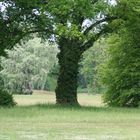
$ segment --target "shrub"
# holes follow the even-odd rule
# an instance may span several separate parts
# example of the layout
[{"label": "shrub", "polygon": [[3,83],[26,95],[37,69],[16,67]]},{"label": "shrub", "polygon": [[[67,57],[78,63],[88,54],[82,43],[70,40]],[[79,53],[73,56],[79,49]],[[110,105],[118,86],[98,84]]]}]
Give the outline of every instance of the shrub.
[{"label": "shrub", "polygon": [[129,38],[129,33],[126,37],[124,36],[123,40],[119,37],[117,36],[112,36],[109,41],[109,47],[107,52],[108,54],[108,58],[105,63],[100,66],[101,79],[103,83],[107,88],[107,90],[104,95],[104,102],[108,104],[110,106],[129,107],[138,107],[140,102],[140,49],[134,40],[131,39],[131,35]]},{"label": "shrub", "polygon": [[2,90],[0,90],[0,106],[5,107],[13,107],[13,106],[17,104],[14,102],[13,96],[6,91]]},{"label": "shrub", "polygon": [[104,102],[108,104],[109,106],[113,106],[128,107],[138,107],[140,103],[140,92],[139,88],[135,88],[133,87],[132,89],[128,89],[123,91],[124,90],[117,92],[117,91],[115,92],[114,90],[114,93],[112,92],[113,90],[109,92],[109,91],[108,89],[108,93],[104,94]]},{"label": "shrub", "polygon": [[121,106],[134,107],[138,107],[140,102],[140,89],[139,88],[135,88],[133,87],[132,89],[124,91],[121,95],[120,98],[120,104]]}]

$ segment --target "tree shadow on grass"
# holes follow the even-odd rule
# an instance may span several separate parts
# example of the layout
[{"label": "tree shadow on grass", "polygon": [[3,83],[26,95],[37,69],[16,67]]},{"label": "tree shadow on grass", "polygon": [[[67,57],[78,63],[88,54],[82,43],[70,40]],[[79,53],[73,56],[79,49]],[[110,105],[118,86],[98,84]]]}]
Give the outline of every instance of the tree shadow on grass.
[{"label": "tree shadow on grass", "polygon": [[102,111],[105,112],[103,111],[108,112],[123,112],[121,113],[125,112],[123,113],[130,112],[140,112],[140,108],[132,108],[122,107],[124,108],[118,107],[106,107],[108,106],[103,107],[89,106],[82,106],[78,105],[80,106],[74,105],[66,105],[50,104],[35,104],[37,105],[21,106],[27,108],[32,108],[47,109],[52,109],[67,110],[73,110],[77,111],[75,110],[79,111],[77,110],[82,111],[82,110],[85,111],[93,111],[98,112]]}]

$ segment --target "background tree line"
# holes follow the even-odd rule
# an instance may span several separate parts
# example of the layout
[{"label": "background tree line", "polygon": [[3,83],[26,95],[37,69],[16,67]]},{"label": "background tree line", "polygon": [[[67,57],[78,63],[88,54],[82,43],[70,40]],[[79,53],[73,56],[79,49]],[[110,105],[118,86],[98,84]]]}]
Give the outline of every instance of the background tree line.
[{"label": "background tree line", "polygon": [[[121,57],[122,60],[124,56],[119,56],[123,50],[118,51],[120,46],[125,46],[126,43],[129,51],[129,46],[133,47],[130,49],[134,54],[138,51],[133,49],[134,46],[139,47],[139,28],[140,2],[136,0],[133,1],[129,0],[127,1],[123,0],[117,1],[112,5],[110,1],[98,0],[82,0],[68,1],[62,0],[58,1],[52,0],[48,1],[36,0],[33,2],[13,0],[11,1],[2,1],[3,8],[5,9],[0,11],[0,24],[1,32],[0,37],[1,55],[6,55],[5,48],[10,49],[14,47],[18,43],[23,40],[25,41],[31,39],[35,33],[44,40],[49,40],[53,38],[55,43],[57,43],[59,51],[58,56],[59,72],[57,80],[56,95],[56,102],[59,104],[78,104],[77,96],[78,76],[81,59],[83,59],[82,65],[91,65],[93,73],[85,69],[87,66],[82,66],[81,71],[87,81],[87,87],[93,87],[99,92],[98,90],[104,88],[99,81],[103,81],[107,90],[105,96],[105,100],[109,105],[126,106],[138,106],[139,100],[139,95],[138,90],[140,81],[134,78],[136,83],[134,84],[132,78],[130,83],[128,76],[126,79],[122,80],[125,76],[121,76],[123,72],[118,70],[120,65],[119,66],[121,60],[117,62]],[[84,52],[90,49],[99,39],[103,38],[107,39],[110,38],[109,33],[115,38],[118,43],[116,48],[112,47],[115,52],[111,51],[107,51],[107,57],[104,53],[108,47],[102,47],[102,45],[97,49],[94,46],[93,58],[92,62],[86,60],[85,56],[88,54],[90,58],[90,53],[84,54]],[[103,41],[104,46],[110,46],[110,43]],[[127,79],[130,85],[122,83]],[[131,71],[127,67],[126,73]],[[122,40],[128,40],[127,42],[123,42]],[[95,56],[99,53],[103,55]],[[97,72],[98,68],[101,72]],[[89,73],[90,77],[85,73]],[[107,72],[109,73],[106,79]],[[133,96],[129,96],[128,93],[132,95]],[[129,97],[125,98],[127,94]],[[126,54],[130,54],[127,51]],[[135,71],[131,72],[135,74]],[[114,78],[114,81],[110,81]],[[137,84],[138,86],[132,86]],[[138,96],[135,97],[136,93]],[[102,44],[98,42],[97,44]],[[125,96],[123,99],[122,96]],[[112,58],[116,56],[116,58]]]}]

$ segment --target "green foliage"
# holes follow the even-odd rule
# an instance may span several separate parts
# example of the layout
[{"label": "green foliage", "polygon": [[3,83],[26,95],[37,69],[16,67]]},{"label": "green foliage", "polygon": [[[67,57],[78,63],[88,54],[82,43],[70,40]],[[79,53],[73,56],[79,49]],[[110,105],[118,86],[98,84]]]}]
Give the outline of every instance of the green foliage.
[{"label": "green foliage", "polygon": [[[53,35],[58,44],[60,49],[59,57],[60,70],[60,74],[58,80],[58,85],[56,91],[57,102],[62,103],[69,102],[70,104],[77,101],[77,83],[78,67],[79,69],[78,63],[83,52],[93,46],[93,43],[101,36],[111,32],[119,26],[123,22],[128,19],[127,13],[133,10],[137,10],[136,6],[134,9],[132,7],[136,5],[137,3],[132,2],[129,0],[128,1],[124,0],[117,1],[117,6],[110,5],[109,1],[101,0],[58,0],[60,1],[52,0],[47,1],[39,0],[32,1],[16,0],[6,1],[2,0],[3,3],[9,4],[4,12],[0,12],[0,28],[1,32],[0,37],[1,55],[4,55],[4,48],[8,48],[12,47],[23,38],[28,40],[30,38],[31,34],[37,32],[40,37],[45,38],[49,38]],[[113,25],[111,26],[112,20],[115,20]],[[34,9],[39,14],[35,14]],[[88,20],[89,24],[85,24]],[[6,15],[7,19],[6,20],[4,15]]]},{"label": "green foliage", "polygon": [[17,104],[14,102],[13,96],[6,91],[2,90],[0,90],[0,107],[13,107],[13,106]]},{"label": "green foliage", "polygon": [[44,88],[45,90],[54,91],[55,91],[57,84],[57,79],[55,77],[49,76],[48,76],[46,80],[46,82]]},{"label": "green foliage", "polygon": [[93,47],[92,47],[88,50],[84,52],[83,57],[81,61],[81,64],[82,66],[80,70],[81,74],[83,74],[84,77],[87,84],[88,93],[93,93],[95,94],[102,93],[102,90],[104,90],[104,86],[100,83],[99,78],[100,75],[98,73],[98,66],[102,63],[103,63],[106,57],[106,55],[105,51],[107,47],[107,45],[106,45],[104,40],[105,40],[103,37],[102,39],[96,42]]},{"label": "green foliage", "polygon": [[54,66],[51,70],[48,75],[44,86],[44,90],[55,91],[57,84],[57,80],[59,73],[59,65],[57,64],[58,65],[54,65]]},{"label": "green foliage", "polygon": [[102,75],[102,79],[103,83],[107,86],[107,91],[104,96],[104,100],[108,105],[115,106],[124,106],[135,107],[139,106],[140,98],[140,82],[139,84],[140,78],[140,55],[139,34],[140,30],[139,26],[140,20],[139,15],[140,3],[137,1],[122,1],[125,3],[121,3],[123,8],[125,8],[124,10],[128,9],[127,13],[124,17],[128,19],[124,22],[120,24],[122,28],[118,30],[117,34],[112,35],[108,40],[107,44],[109,44],[108,53],[108,58],[107,56],[106,61],[100,68],[100,74]]},{"label": "green foliage", "polygon": [[[6,55],[4,51],[4,49],[10,49],[15,46],[15,44],[20,42],[22,40],[26,41],[32,38],[33,37],[33,33],[35,33],[43,38],[49,38],[50,36],[50,32],[48,31],[52,29],[52,24],[48,17],[44,15],[41,7],[45,6],[43,5],[45,4],[41,1],[37,0],[32,1],[24,0],[1,0],[0,3],[0,4],[3,8],[3,10],[2,11],[0,7],[0,50],[0,55]],[[35,11],[39,13],[40,14],[35,14]]]},{"label": "green foliage", "polygon": [[34,85],[40,89],[44,89],[45,82],[48,74],[53,67],[55,63],[57,63],[56,55],[58,51],[57,47],[56,46],[52,44],[47,42],[41,43],[41,40],[38,38],[33,38],[35,39],[31,40],[25,44],[15,46],[14,49],[10,50],[6,50],[8,57],[9,58],[1,57],[1,64],[3,68],[1,72],[0,73],[2,77],[4,80],[4,86],[9,92],[23,94],[28,94],[32,93],[32,89],[34,88]]},{"label": "green foliage", "polygon": [[131,36],[127,35],[120,38],[117,34],[114,36],[110,37],[109,42],[108,56],[108,60],[100,67],[100,73],[102,76],[102,80],[105,85],[106,85],[108,90],[104,96],[104,100],[108,105],[115,106],[129,106],[136,107],[139,105],[140,99],[140,88],[139,84],[140,78],[140,49],[134,41]]},{"label": "green foliage", "polygon": [[86,88],[84,88],[78,87],[77,92],[80,93],[89,93],[88,89]]}]

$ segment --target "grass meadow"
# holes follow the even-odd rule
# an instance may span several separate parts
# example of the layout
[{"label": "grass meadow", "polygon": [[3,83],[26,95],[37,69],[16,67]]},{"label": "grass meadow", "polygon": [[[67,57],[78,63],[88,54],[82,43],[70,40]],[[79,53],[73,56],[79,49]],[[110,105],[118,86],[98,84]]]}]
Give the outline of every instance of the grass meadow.
[{"label": "grass meadow", "polygon": [[38,93],[37,91],[32,95],[16,95],[14,97],[18,104],[15,108],[0,108],[0,140],[140,140],[140,108],[136,109],[130,108],[113,108],[105,107],[101,100],[101,96],[95,95],[79,94],[78,99],[79,97],[79,102],[83,107],[64,107],[55,105],[55,98],[54,93],[48,93],[41,91]]}]

